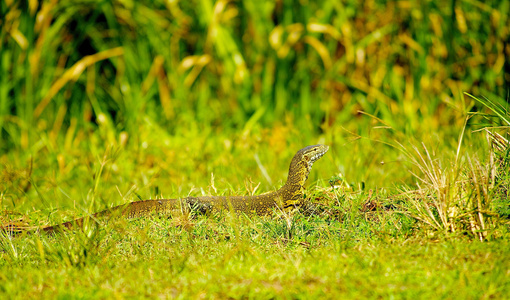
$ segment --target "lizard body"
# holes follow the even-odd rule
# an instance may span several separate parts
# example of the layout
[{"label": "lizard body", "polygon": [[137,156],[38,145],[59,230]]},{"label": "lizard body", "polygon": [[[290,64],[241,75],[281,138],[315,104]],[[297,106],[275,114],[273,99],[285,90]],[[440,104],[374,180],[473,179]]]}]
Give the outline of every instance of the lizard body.
[{"label": "lizard body", "polygon": [[301,205],[303,201],[304,190],[304,186],[312,167],[313,163],[320,158],[328,151],[329,147],[324,145],[315,145],[306,147],[298,151],[293,158],[290,165],[287,181],[279,190],[258,195],[250,196],[212,196],[190,197],[179,199],[158,199],[137,201],[113,207],[103,211],[81,218],[55,225],[40,228],[41,231],[51,233],[56,231],[60,228],[71,228],[75,226],[81,227],[86,218],[102,218],[114,215],[118,215],[128,218],[147,216],[151,214],[172,215],[176,213],[186,213],[192,211],[196,211],[200,213],[213,213],[228,210],[240,213],[263,215],[269,214],[275,209],[288,210]]}]

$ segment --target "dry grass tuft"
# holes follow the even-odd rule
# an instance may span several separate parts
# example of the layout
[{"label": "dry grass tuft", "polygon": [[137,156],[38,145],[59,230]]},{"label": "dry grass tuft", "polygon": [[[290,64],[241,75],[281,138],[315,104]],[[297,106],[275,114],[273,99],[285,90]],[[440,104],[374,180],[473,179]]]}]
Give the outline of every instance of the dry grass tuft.
[{"label": "dry grass tuft", "polygon": [[491,231],[497,227],[500,217],[494,209],[492,202],[501,196],[502,187],[499,178],[504,173],[508,173],[508,169],[502,169],[501,157],[499,153],[508,151],[510,145],[507,140],[498,134],[491,133],[487,130],[489,142],[491,146],[489,157],[485,163],[476,158],[468,155],[461,156],[460,152],[461,136],[458,149],[455,158],[451,161],[445,162],[438,158],[423,144],[421,149],[413,145],[411,152],[403,147],[405,153],[410,159],[413,165],[417,167],[419,172],[413,173],[418,180],[417,189],[410,190],[405,193],[409,206],[406,210],[416,219],[438,231],[470,234],[482,241],[486,239]]}]

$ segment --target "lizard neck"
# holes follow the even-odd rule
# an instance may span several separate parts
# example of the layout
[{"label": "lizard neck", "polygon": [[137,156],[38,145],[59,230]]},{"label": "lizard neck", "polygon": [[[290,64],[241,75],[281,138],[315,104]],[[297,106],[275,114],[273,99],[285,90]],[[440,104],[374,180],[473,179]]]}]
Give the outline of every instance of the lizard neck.
[{"label": "lizard neck", "polygon": [[324,145],[316,145],[314,146],[309,146],[298,151],[293,158],[290,165],[287,180],[283,187],[278,192],[285,202],[284,205],[286,207],[298,205],[302,203],[304,192],[304,186],[314,163],[317,160],[321,157],[328,151],[329,147]]}]

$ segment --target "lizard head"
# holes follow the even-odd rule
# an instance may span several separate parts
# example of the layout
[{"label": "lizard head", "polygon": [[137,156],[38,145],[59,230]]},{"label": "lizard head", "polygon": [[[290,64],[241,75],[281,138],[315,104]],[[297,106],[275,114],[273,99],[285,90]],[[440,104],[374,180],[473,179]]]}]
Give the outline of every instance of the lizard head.
[{"label": "lizard head", "polygon": [[319,159],[329,150],[329,146],[318,144],[320,145],[315,145],[306,147],[298,151],[293,158],[289,170],[289,174],[287,184],[303,186],[308,177],[308,176],[315,161]]}]

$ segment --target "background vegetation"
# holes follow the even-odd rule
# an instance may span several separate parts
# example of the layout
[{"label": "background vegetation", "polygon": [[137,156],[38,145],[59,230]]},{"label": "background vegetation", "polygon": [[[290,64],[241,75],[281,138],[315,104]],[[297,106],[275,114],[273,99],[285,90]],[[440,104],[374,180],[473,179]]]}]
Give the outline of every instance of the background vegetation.
[{"label": "background vegetation", "polygon": [[125,202],[156,197],[176,198],[188,195],[257,193],[278,188],[284,181],[293,153],[308,144],[330,144],[330,152],[313,167],[307,196],[321,208],[313,214],[240,219],[144,219],[54,236],[28,235],[12,238],[4,234],[0,238],[0,294],[17,298],[33,296],[118,297],[290,297],[438,297],[454,294],[464,298],[503,297],[510,288],[508,250],[509,187],[508,104],[510,81],[510,1],[330,1],[105,1],[1,0],[0,5],[0,201],[3,224],[19,219],[31,227],[52,224]]}]

